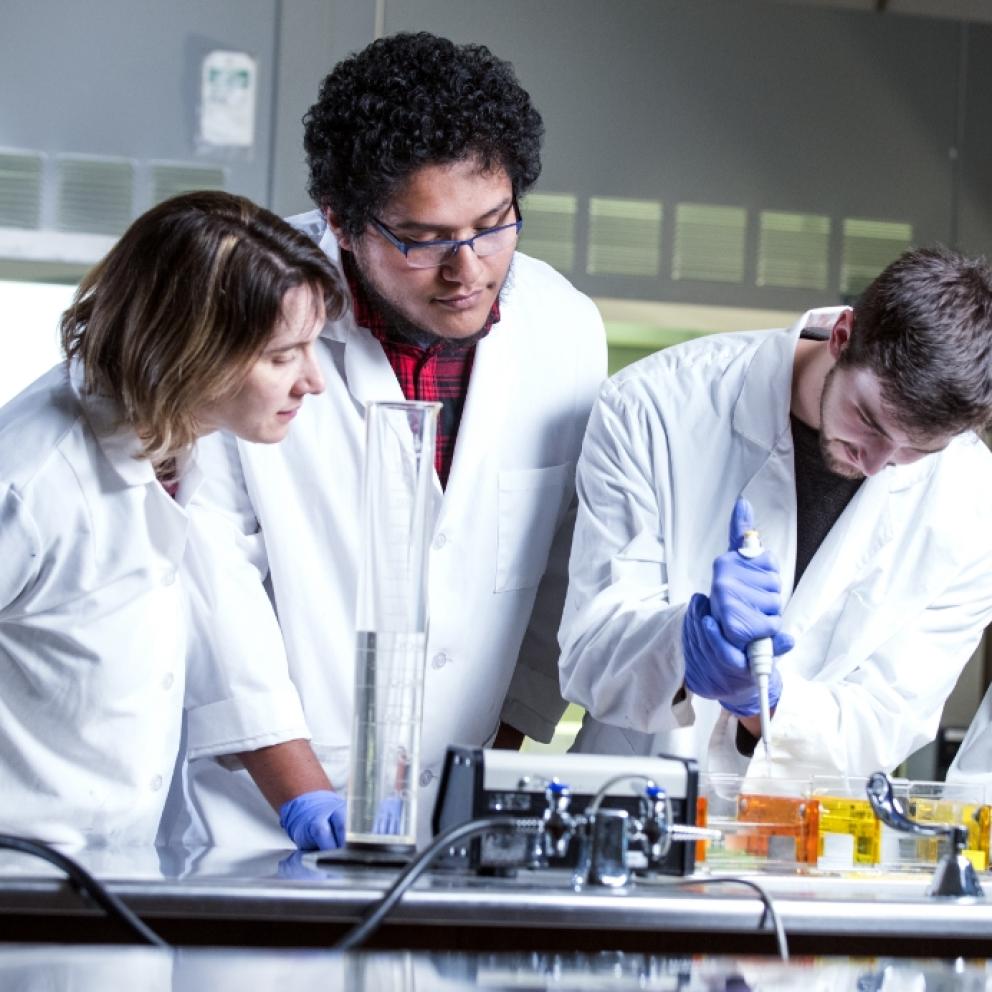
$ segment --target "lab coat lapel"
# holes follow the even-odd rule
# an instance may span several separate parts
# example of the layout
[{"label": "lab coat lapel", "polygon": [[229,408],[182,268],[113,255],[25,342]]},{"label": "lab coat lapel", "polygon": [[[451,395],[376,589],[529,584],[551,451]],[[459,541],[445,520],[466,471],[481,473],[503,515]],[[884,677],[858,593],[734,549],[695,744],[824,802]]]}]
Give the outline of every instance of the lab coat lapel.
[{"label": "lab coat lapel", "polygon": [[501,319],[477,345],[467,394],[445,495],[445,508],[478,499],[478,487],[483,476],[483,463],[493,457],[497,439],[503,427],[508,404],[513,400],[513,387],[509,375],[512,356],[512,339],[515,323],[508,307],[503,307]]},{"label": "lab coat lapel", "polygon": [[370,401],[402,401],[404,397],[398,380],[380,344],[367,329],[357,326],[350,311],[338,324],[337,330],[344,332],[334,336],[344,342],[344,371],[348,389],[359,405],[363,406]]},{"label": "lab coat lapel", "polygon": [[[330,341],[338,342],[343,348],[344,377],[350,392],[360,407],[371,401],[402,401],[404,397],[399,383],[380,344],[368,330],[355,322],[349,293],[349,305],[345,314],[340,320],[327,322],[320,336]],[[319,241],[319,247],[336,265],[341,265],[340,248],[329,226],[324,225]],[[343,277],[341,281],[347,293],[347,284]]]},{"label": "lab coat lapel", "polygon": [[831,529],[809,564],[784,614],[785,626],[798,638],[815,623],[825,611],[834,608],[847,589],[863,581],[871,574],[876,560],[893,539],[901,509],[901,501],[910,497],[916,489],[933,471],[932,459],[924,459],[913,464],[888,468],[865,481]]},{"label": "lab coat lapel", "polygon": [[868,571],[877,556],[893,537],[891,499],[892,470],[887,470],[864,482],[830,530],[808,565],[786,608],[783,617],[786,628],[798,641],[826,610],[833,608],[846,589]]},{"label": "lab coat lapel", "polygon": [[740,493],[752,505],[754,524],[760,532],[763,546],[772,552],[780,565],[784,590],[791,587],[796,555],[795,519],[796,509],[792,438],[789,423],[789,410],[795,343],[805,318],[788,331],[771,333],[755,352],[734,410],[733,425],[735,432],[750,443],[752,475]]},{"label": "lab coat lapel", "polygon": [[752,506],[754,523],[760,534],[763,547],[772,553],[779,565],[784,599],[792,585],[796,558],[796,535],[795,530],[796,502],[791,433],[787,431],[775,440],[773,447],[741,494]]}]

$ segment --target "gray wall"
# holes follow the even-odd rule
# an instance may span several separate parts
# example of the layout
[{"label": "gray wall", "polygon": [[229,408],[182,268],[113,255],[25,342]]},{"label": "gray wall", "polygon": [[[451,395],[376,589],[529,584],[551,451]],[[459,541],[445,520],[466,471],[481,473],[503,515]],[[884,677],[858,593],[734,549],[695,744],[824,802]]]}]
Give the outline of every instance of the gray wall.
[{"label": "gray wall", "polygon": [[[512,0],[479,5],[452,0],[386,0],[385,31],[428,28],[462,40],[479,40],[511,59],[544,114],[549,132],[541,188],[590,196],[657,198],[664,202],[661,272],[657,280],[588,275],[578,264],[569,275],[589,293],[795,309],[836,299],[841,261],[841,220],[851,217],[909,222],[917,243],[958,241],[966,249],[992,251],[991,143],[986,110],[992,75],[992,30],[951,21],[729,0],[626,0],[605,5],[598,0],[558,3]],[[734,205],[748,208],[748,269],[742,284],[672,282],[672,207],[681,201]],[[828,214],[834,222],[830,248],[830,290],[822,293],[755,286],[756,218],[761,209]],[[577,233],[581,261],[585,234],[581,210]]]},{"label": "gray wall", "polygon": [[[590,294],[792,309],[836,299],[841,288],[843,218],[869,218],[910,223],[916,243],[939,241],[992,252],[992,134],[984,121],[992,79],[992,26],[917,17],[886,16],[757,0],[487,0],[379,0],[385,31],[428,29],[457,39],[483,41],[512,62],[544,114],[548,133],[542,189],[576,196],[575,261],[568,274]],[[349,0],[175,0],[165,5],[119,0],[4,0],[0,66],[0,147],[182,162],[223,169],[225,184],[286,214],[309,208],[299,122],[326,71],[341,57],[367,43],[374,35],[377,5]],[[201,151],[195,143],[198,62],[211,46],[248,51],[259,61],[257,140],[252,154]],[[598,195],[662,201],[659,272],[652,277],[586,272],[587,200]],[[677,203],[733,205],[747,209],[746,267],[739,281],[724,282],[672,278]],[[757,285],[759,215],[768,209],[829,216],[828,283],[822,290]],[[134,209],[149,205],[139,180]]]},{"label": "gray wall", "polygon": [[[167,3],[129,0],[3,0],[0,34],[0,147],[130,158],[140,162],[156,159],[229,168],[229,186],[260,201],[268,196],[270,127],[277,3],[273,0],[171,0]],[[213,47],[250,52],[260,62],[255,152],[250,156],[202,155],[195,148],[198,76],[201,58]]]}]

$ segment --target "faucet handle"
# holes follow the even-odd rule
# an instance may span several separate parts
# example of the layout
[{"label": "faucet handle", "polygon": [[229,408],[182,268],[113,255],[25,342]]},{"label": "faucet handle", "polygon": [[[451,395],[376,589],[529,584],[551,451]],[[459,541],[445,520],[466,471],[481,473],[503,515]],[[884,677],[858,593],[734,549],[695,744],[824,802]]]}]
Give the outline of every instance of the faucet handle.
[{"label": "faucet handle", "polygon": [[966,827],[960,824],[946,824],[942,823],[926,824],[912,819],[905,811],[902,804],[895,796],[891,781],[884,772],[879,771],[872,774],[867,781],[866,788],[869,801],[878,819],[894,829],[923,837],[934,837],[947,836],[956,854],[960,854],[966,845],[968,832]]},{"label": "faucet handle", "polygon": [[948,848],[938,865],[933,879],[927,891],[929,895],[943,897],[981,896],[983,892],[974,868],[963,852],[967,843],[968,831],[963,824],[923,824],[909,817],[894,794],[892,783],[884,772],[878,771],[871,775],[866,784],[867,797],[877,818],[895,830],[925,837],[948,837]]}]

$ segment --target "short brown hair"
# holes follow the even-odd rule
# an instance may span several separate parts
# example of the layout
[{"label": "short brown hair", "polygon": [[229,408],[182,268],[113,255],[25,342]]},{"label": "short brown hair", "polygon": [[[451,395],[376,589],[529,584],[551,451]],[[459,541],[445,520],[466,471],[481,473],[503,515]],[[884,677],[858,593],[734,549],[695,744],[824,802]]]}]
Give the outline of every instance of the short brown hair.
[{"label": "short brown hair", "polygon": [[896,420],[906,429],[924,436],[984,428],[992,418],[992,270],[983,258],[971,258],[942,247],[909,250],[886,268],[868,287],[854,306],[854,322],[849,343],[838,363],[869,368],[879,377],[883,398]]},{"label": "short brown hair", "polygon": [[323,300],[329,318],[341,316],[345,299],[340,278],[331,262],[311,239],[246,198],[222,192],[202,191],[183,194],[163,202],[135,220],[103,260],[85,276],[59,327],[65,358],[81,362],[86,390],[117,400],[124,421],[134,427],[143,441],[145,456],[159,462],[195,441],[198,431],[194,410],[235,390],[277,325],[286,291],[306,284]]}]

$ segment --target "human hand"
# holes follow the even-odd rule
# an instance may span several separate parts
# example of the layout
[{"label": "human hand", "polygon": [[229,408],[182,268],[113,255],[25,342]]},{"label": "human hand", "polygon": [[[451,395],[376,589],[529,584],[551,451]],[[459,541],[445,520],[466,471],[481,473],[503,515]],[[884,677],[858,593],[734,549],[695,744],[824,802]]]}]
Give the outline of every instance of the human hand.
[{"label": "human hand", "polygon": [[403,825],[404,803],[402,797],[394,795],[381,800],[373,825],[373,834],[402,834]]},{"label": "human hand", "polygon": [[[718,700],[723,707],[738,717],[757,715],[760,711],[760,700],[756,682],[752,677],[745,650],[738,648],[724,637],[718,624],[710,612],[710,602],[706,596],[697,593],[691,598],[683,625],[682,636],[686,687],[700,697]],[[772,709],[776,706],[781,695],[782,679],[777,667],[773,666],[769,679],[769,704]],[[791,648],[791,638],[783,634],[778,636],[788,639]]]},{"label": "human hand", "polygon": [[708,612],[719,625],[722,638],[743,652],[752,641],[773,637],[773,650],[776,655],[789,651],[794,643],[791,637],[781,633],[781,585],[777,563],[769,552],[765,551],[754,557],[746,557],[739,553],[746,531],[753,529],[753,516],[751,507],[747,500],[740,498],[736,502],[732,512],[729,529],[729,550],[714,560]]},{"label": "human hand", "polygon": [[279,812],[280,824],[300,850],[327,850],[342,847],[345,841],[345,816],[346,800],[339,794],[330,790],[316,790],[297,796],[283,804]]}]

